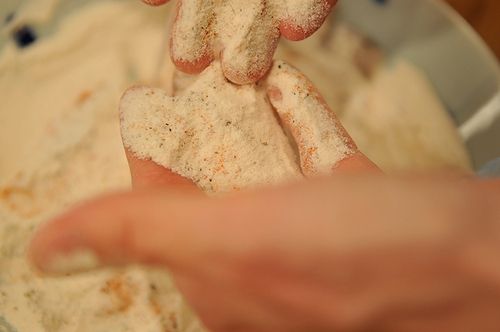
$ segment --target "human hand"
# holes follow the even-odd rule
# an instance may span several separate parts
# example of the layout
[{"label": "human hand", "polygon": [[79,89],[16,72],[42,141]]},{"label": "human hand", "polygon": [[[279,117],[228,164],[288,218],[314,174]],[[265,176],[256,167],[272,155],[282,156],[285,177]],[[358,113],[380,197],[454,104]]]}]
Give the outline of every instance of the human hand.
[{"label": "human hand", "polygon": [[[358,152],[331,168],[332,178],[212,199],[206,197],[189,181],[150,161],[140,160],[127,153],[136,192],[111,195],[87,203],[57,218],[43,228],[33,240],[30,251],[33,261],[43,271],[57,273],[97,266],[65,266],[68,257],[89,251],[98,258],[98,265],[149,264],[169,267],[184,295],[206,325],[213,331],[365,331],[372,330],[395,331],[469,331],[472,326],[483,331],[498,331],[500,324],[497,318],[499,270],[498,266],[497,227],[500,213],[496,204],[500,198],[499,184],[437,179],[393,179],[374,174],[374,165]],[[269,92],[287,99],[287,91],[273,86]],[[80,263],[97,263],[86,260]]]},{"label": "human hand", "polygon": [[125,93],[120,104],[120,113],[123,141],[126,148],[142,158],[151,160],[189,178],[207,193],[220,193],[245,189],[251,187],[277,184],[304,176],[311,177],[329,174],[334,170],[354,170],[359,163],[360,167],[378,169],[358,149],[335,115],[307,78],[297,70],[281,61],[276,61],[268,75],[256,85],[239,86],[226,82],[219,63],[214,63],[202,73],[188,89],[172,98],[164,90],[145,87],[133,87]]},{"label": "human hand", "polygon": [[[332,178],[245,193],[214,199],[207,198],[189,181],[150,161],[140,160],[127,153],[136,192],[111,195],[87,203],[57,218],[39,231],[31,246],[31,258],[41,270],[54,273],[69,272],[65,268],[88,268],[97,266],[64,266],[65,259],[89,250],[98,257],[98,265],[148,264],[169,267],[182,292],[208,328],[214,331],[420,331],[469,331],[473,328],[488,332],[498,331],[500,324],[497,313],[499,298],[497,293],[500,270],[498,266],[498,223],[500,213],[496,204],[500,198],[499,183],[485,183],[429,178],[399,179],[385,177],[373,172],[374,166],[359,152],[331,168]],[[287,91],[273,87],[270,92],[287,99]]]},{"label": "human hand", "polygon": [[374,175],[338,176],[328,179],[214,199],[205,198],[183,181],[183,189],[176,189],[174,182],[180,180],[164,170],[148,168],[153,164],[130,164],[136,177],[143,177],[142,186],[148,186],[147,179],[157,182],[161,176],[165,187],[107,196],[86,203],[55,219],[38,233],[31,246],[31,256],[37,266],[46,272],[60,272],[53,260],[86,249],[96,254],[102,266],[138,263],[168,267],[173,274],[181,291],[209,329],[213,331],[452,331],[498,331],[500,327],[498,315],[500,271],[498,261],[499,184],[425,178],[397,179]]},{"label": "human hand", "polygon": [[[337,0],[274,0],[270,1],[256,0],[247,1],[235,0],[224,1],[212,0],[181,0],[178,4],[177,13],[171,36],[171,57],[178,68],[187,73],[199,73],[209,65],[220,54],[223,70],[226,77],[233,82],[239,84],[253,83],[262,78],[271,66],[272,60],[280,35],[291,40],[301,40],[308,37],[320,27],[335,4]],[[155,6],[168,2],[168,0],[143,0],[144,2]]]}]

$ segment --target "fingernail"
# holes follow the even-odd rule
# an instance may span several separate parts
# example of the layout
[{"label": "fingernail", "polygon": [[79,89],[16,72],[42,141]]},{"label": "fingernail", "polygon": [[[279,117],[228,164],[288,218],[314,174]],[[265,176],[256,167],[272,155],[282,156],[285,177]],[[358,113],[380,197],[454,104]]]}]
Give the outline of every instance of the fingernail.
[{"label": "fingernail", "polygon": [[280,89],[274,86],[269,86],[267,90],[269,98],[270,98],[272,102],[281,102],[283,98],[283,97],[282,93]]},{"label": "fingernail", "polygon": [[39,267],[43,272],[51,274],[59,275],[71,273],[81,273],[96,269],[102,266],[101,262],[98,256],[94,251],[87,249],[78,249],[63,253],[61,252],[55,254]]}]

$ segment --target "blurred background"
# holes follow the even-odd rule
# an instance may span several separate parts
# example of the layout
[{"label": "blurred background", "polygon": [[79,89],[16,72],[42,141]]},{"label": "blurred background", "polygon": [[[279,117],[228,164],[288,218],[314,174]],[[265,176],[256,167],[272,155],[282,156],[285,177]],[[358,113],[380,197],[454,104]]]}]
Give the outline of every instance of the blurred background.
[{"label": "blurred background", "polygon": [[500,24],[499,20],[500,12],[500,1],[496,0],[445,0],[454,8],[472,25],[485,41],[487,42],[498,58],[500,58]]}]

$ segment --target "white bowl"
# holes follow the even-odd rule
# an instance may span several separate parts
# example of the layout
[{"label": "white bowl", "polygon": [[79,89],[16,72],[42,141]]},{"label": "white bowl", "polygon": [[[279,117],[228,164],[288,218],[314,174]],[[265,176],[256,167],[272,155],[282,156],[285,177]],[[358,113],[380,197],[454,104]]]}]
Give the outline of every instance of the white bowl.
[{"label": "white bowl", "polygon": [[444,104],[460,129],[470,151],[475,167],[479,168],[487,162],[500,156],[500,69],[498,61],[492,52],[465,20],[448,5],[440,0],[340,0],[336,12],[337,20],[345,21],[374,41],[392,57],[405,57],[426,73]]},{"label": "white bowl", "polygon": [[[337,21],[346,22],[375,42],[388,54],[393,58],[402,57],[412,62],[424,71],[459,128],[466,142],[476,169],[480,169],[485,163],[500,156],[500,67],[494,55],[469,25],[442,0],[340,0],[334,14]],[[36,31],[41,35],[50,34],[60,18],[77,7],[95,0],[37,0],[32,2],[42,6],[54,5],[55,19],[44,23],[44,14],[40,12]],[[0,21],[12,11],[30,0],[1,0],[0,5]],[[5,31],[0,37],[0,51],[8,36]],[[8,30],[8,25],[4,24],[2,31]]]}]

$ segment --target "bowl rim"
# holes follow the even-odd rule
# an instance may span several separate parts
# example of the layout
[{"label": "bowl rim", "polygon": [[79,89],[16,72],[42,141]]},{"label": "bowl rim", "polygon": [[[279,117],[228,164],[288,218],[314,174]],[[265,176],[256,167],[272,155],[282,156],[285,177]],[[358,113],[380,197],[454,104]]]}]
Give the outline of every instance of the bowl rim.
[{"label": "bowl rim", "polygon": [[486,42],[470,23],[457,11],[447,2],[443,0],[424,0],[428,3],[435,6],[445,14],[448,19],[459,29],[463,32],[465,36],[479,48],[484,54],[486,58],[491,61],[495,70],[495,75],[498,79],[498,87],[500,92],[500,60]]}]

